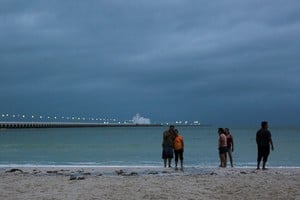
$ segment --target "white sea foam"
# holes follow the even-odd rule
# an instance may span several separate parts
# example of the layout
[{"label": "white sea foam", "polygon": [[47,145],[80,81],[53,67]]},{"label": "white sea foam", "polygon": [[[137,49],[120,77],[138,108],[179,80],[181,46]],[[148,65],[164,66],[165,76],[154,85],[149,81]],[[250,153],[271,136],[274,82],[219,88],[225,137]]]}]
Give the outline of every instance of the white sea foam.
[{"label": "white sea foam", "polygon": [[149,118],[145,118],[141,116],[139,116],[141,115],[137,113],[133,118],[132,120],[134,124],[150,124],[151,123]]}]

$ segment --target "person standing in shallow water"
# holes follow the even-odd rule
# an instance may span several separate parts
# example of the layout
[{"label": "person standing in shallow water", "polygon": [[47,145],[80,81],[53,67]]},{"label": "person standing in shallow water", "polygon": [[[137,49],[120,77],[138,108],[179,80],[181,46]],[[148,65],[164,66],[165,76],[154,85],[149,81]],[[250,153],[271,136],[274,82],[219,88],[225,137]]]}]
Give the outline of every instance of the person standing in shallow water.
[{"label": "person standing in shallow water", "polygon": [[257,157],[257,169],[260,169],[260,163],[262,159],[263,161],[263,170],[267,169],[266,168],[266,165],[270,151],[270,144],[273,152],[274,148],[274,147],[271,135],[271,133],[268,129],[268,123],[267,121],[263,121],[262,123],[261,121],[261,129],[257,131],[256,135],[257,151],[258,152]]},{"label": "person standing in shallow water", "polygon": [[175,162],[175,170],[178,170],[178,166],[177,168],[178,162],[178,156],[180,160],[181,168],[180,168],[183,172],[183,159],[184,145],[183,138],[182,136],[178,134],[178,130],[176,129],[175,128],[175,133],[174,146]]},{"label": "person standing in shallow water", "polygon": [[175,127],[172,125],[171,125],[168,130],[167,130],[163,133],[162,152],[162,158],[164,161],[164,167],[167,167],[167,163],[169,168],[173,167],[171,165],[171,164],[173,157],[173,143],[175,136]]},{"label": "person standing in shallow water", "polygon": [[226,159],[227,145],[227,140],[225,135],[224,130],[223,128],[219,128],[218,131],[219,137],[218,141],[219,145],[219,151],[220,163],[220,167],[224,167],[225,169],[226,165],[226,161],[227,163]]},{"label": "person standing in shallow water", "polygon": [[234,145],[233,138],[229,130],[229,128],[225,128],[225,133],[227,141],[227,154],[228,154],[231,166],[232,168],[233,166],[233,162],[232,153],[234,150]]}]

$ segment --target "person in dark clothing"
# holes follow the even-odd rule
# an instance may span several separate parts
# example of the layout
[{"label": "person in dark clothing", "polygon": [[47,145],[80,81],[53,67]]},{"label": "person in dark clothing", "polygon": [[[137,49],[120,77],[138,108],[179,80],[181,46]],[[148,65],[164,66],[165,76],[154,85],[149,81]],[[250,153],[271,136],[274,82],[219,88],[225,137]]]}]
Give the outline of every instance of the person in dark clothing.
[{"label": "person in dark clothing", "polygon": [[234,150],[234,143],[233,138],[229,130],[229,128],[225,128],[225,133],[227,140],[227,154],[228,154],[231,166],[232,168],[233,166],[233,158],[232,154]]},{"label": "person in dark clothing", "polygon": [[274,148],[274,147],[271,135],[271,133],[268,129],[268,122],[264,121],[262,122],[261,123],[261,129],[257,131],[256,136],[256,140],[258,152],[257,157],[257,169],[260,169],[260,163],[262,159],[263,161],[263,170],[267,169],[266,168],[266,162],[267,162],[270,151],[270,144],[273,152]]},{"label": "person in dark clothing", "polygon": [[164,167],[167,167],[167,161],[168,163],[168,167],[172,168],[171,167],[171,163],[173,158],[173,152],[174,148],[173,147],[173,143],[175,136],[175,127],[172,125],[171,125],[168,130],[167,130],[163,133],[163,137],[162,148],[163,149],[162,154],[162,158],[164,161]]}]

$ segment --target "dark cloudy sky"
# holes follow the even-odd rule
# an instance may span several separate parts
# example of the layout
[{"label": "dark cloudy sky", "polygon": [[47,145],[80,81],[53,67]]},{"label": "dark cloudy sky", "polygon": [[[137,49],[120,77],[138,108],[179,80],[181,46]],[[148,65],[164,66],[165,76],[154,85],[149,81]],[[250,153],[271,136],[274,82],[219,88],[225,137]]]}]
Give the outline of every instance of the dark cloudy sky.
[{"label": "dark cloudy sky", "polygon": [[261,120],[267,120],[273,125],[299,125],[300,119],[300,11],[300,0],[248,0],[244,1],[178,0],[77,0],[0,0],[0,113],[39,114],[65,116],[70,115],[104,117],[112,117],[120,119],[130,119],[137,113],[156,122],[183,120],[198,120],[203,123],[218,125],[249,124],[259,125]]}]

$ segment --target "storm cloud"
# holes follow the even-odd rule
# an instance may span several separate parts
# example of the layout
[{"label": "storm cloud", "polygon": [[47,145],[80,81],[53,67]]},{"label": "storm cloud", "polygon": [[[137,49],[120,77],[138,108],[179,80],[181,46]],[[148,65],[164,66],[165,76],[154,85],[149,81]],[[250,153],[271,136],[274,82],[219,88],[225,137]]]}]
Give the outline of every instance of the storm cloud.
[{"label": "storm cloud", "polygon": [[12,113],[116,117],[120,119],[131,119],[137,112],[154,122],[170,122],[178,120],[197,120],[203,123],[218,125],[237,124],[246,125],[259,124],[261,120],[267,120],[274,125],[299,125],[300,73],[300,1],[262,0],[241,1],[185,1],[181,0],[153,1],[130,0],[98,1],[94,0],[84,1],[39,1],[1,0],[0,5],[0,85],[1,90],[0,113]]}]

